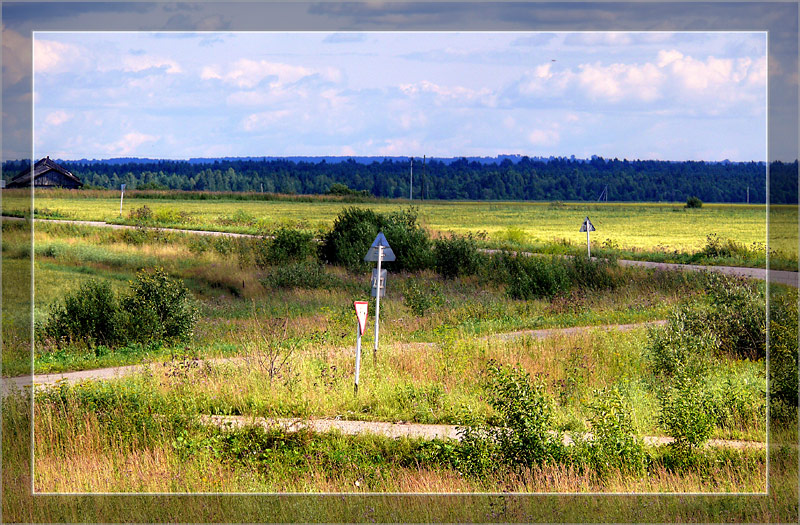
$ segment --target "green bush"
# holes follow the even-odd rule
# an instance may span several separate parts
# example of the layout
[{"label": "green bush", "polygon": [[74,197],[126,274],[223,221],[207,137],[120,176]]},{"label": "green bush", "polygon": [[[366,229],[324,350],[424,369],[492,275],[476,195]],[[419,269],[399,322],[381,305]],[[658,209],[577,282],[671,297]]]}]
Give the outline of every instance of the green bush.
[{"label": "green bush", "polygon": [[666,327],[653,327],[648,330],[647,354],[653,374],[670,377],[685,371],[698,376],[707,370],[712,356],[718,345],[718,338],[713,332],[708,330],[708,314],[695,303],[685,303],[676,308],[668,315]]},{"label": "green bush", "polygon": [[716,233],[707,235],[706,243],[700,252],[700,255],[710,258],[727,258],[736,257],[749,258],[753,256],[758,256],[758,254],[754,253],[745,246],[730,239],[723,240]]},{"label": "green bush", "polygon": [[474,275],[479,270],[480,257],[475,239],[471,235],[465,236],[452,235],[448,238],[442,238],[434,241],[433,256],[434,269],[445,278],[450,279],[461,276]]},{"label": "green bush", "polygon": [[687,198],[686,208],[701,208],[703,204],[702,200],[695,196],[691,196]]},{"label": "green bush", "polygon": [[[489,368],[488,401],[496,412],[496,416],[488,422],[490,426],[467,427],[461,431],[462,438],[468,438],[468,444],[477,453],[494,455],[496,461],[500,461],[514,467],[528,467],[557,462],[565,455],[560,435],[551,430],[552,404],[545,394],[545,385],[541,380],[533,381],[528,373],[517,367],[506,367],[490,361]],[[493,461],[484,457],[473,464],[489,464]]]},{"label": "green bush", "polygon": [[312,261],[302,261],[274,267],[260,281],[263,286],[268,289],[285,288],[326,289],[330,290],[344,287],[344,282],[339,278],[326,272],[324,267],[321,263]]},{"label": "green bush", "polygon": [[766,302],[763,284],[753,284],[742,278],[715,273],[708,276],[705,288],[707,302],[709,306],[706,330],[713,332],[718,337],[720,351],[733,357],[756,360],[766,357]]},{"label": "green bush", "polygon": [[671,446],[679,450],[688,451],[696,449],[704,443],[710,436],[715,424],[715,417],[713,413],[714,404],[709,393],[702,388],[697,378],[685,372],[674,377],[670,384],[659,400],[660,404],[659,423],[662,427],[674,440]]},{"label": "green bush", "polygon": [[440,288],[436,283],[423,284],[418,280],[414,279],[410,279],[403,290],[404,304],[415,316],[422,317],[430,308],[443,306],[444,302]]},{"label": "green bush", "polygon": [[312,233],[300,230],[282,227],[275,232],[272,239],[267,242],[267,259],[270,264],[284,264],[288,262],[293,262],[302,261],[309,258],[315,254],[316,248]]},{"label": "green bush", "polygon": [[372,210],[352,207],[344,209],[336,218],[332,230],[324,235],[320,247],[320,258],[325,262],[344,266],[352,271],[368,271],[374,263],[365,262],[363,259],[379,231],[383,232],[396,256],[396,261],[390,263],[392,270],[402,270],[415,271],[429,268],[433,262],[430,241],[426,232],[418,225],[416,212],[412,209],[386,215],[377,213]]},{"label": "green bush", "polygon": [[592,438],[576,443],[577,453],[600,475],[616,470],[638,473],[645,471],[647,458],[642,441],[634,432],[630,406],[626,402],[617,388],[594,391],[594,400],[589,404]]},{"label": "green bush", "polygon": [[569,276],[566,264],[562,259],[553,257],[548,258],[535,256],[506,256],[507,280],[507,293],[514,299],[550,298],[560,293],[566,292],[570,287]]},{"label": "green bush", "polygon": [[570,281],[573,286],[579,286],[583,288],[596,289],[614,289],[620,284],[619,279],[614,275],[613,271],[617,266],[616,261],[605,259],[591,259],[581,256],[575,256],[566,260],[566,265]]},{"label": "green bush", "polygon": [[137,273],[135,280],[130,283],[131,287],[130,291],[121,301],[121,306],[127,318],[128,339],[134,341],[171,340],[186,340],[191,336],[197,319],[197,308],[188,290],[182,281],[171,278],[161,267],[150,271],[143,270]]},{"label": "green bush", "polygon": [[104,345],[108,346],[116,344],[123,338],[119,306],[115,295],[108,282],[91,280],[87,282],[74,293],[66,295],[63,302],[53,303],[50,308],[50,315],[42,330],[44,336],[52,339],[60,346],[61,342],[84,343],[90,348],[96,345]]},{"label": "green bush", "polygon": [[796,421],[798,406],[798,297],[796,289],[782,295],[774,296],[770,303],[770,359],[769,363],[770,383],[770,407],[773,418],[778,421],[791,423]]}]

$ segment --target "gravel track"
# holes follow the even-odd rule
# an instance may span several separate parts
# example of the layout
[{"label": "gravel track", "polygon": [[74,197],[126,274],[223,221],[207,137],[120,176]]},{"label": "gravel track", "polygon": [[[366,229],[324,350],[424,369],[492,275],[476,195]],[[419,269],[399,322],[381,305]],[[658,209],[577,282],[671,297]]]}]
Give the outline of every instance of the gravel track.
[{"label": "gravel track", "polygon": [[[618,263],[624,266],[638,266],[670,270],[701,271],[710,271],[761,280],[765,280],[769,278],[770,282],[782,284],[798,288],[798,272],[781,270],[769,270],[758,268],[752,268],[725,266],[713,266],[695,265],[628,260],[620,259]],[[96,221],[34,219],[34,222],[48,222],[72,224],[97,227],[106,227],[114,229],[135,229],[135,226],[112,224]],[[166,230],[181,233],[215,236],[246,237],[259,237],[255,235],[227,232],[163,228]],[[2,216],[2,220],[25,220],[17,217]],[[501,250],[483,249],[483,253],[495,253]],[[518,252],[522,255],[538,255],[527,252]]]},{"label": "gravel track", "polygon": [[[421,424],[401,422],[392,423],[384,422],[355,421],[336,419],[311,419],[265,418],[246,416],[201,416],[200,421],[204,424],[217,426],[224,429],[234,429],[252,426],[259,426],[266,429],[279,427],[289,431],[308,429],[315,432],[327,432],[335,430],[347,435],[356,435],[365,433],[382,435],[393,438],[403,437],[431,439],[446,439],[459,440],[458,426],[448,425]],[[762,442],[712,439],[706,442],[707,447],[746,449],[765,449],[766,444]],[[642,436],[646,445],[659,446],[671,443],[674,438],[661,436]],[[575,443],[569,434],[565,434],[562,441],[566,446]],[[587,439],[591,439],[591,434],[586,434]]]},{"label": "gravel track", "polygon": [[[46,374],[40,374],[33,376],[33,383],[38,387],[52,385],[64,381],[72,383],[88,380],[111,380],[139,372],[149,367],[158,367],[159,363],[134,365],[69,372],[65,372]],[[488,335],[481,339],[486,340],[494,339],[505,340],[526,336],[540,338],[571,334],[596,330],[609,331],[613,330],[626,331],[647,326],[664,324],[664,320],[634,324],[589,326],[550,329],[528,330]],[[31,375],[2,378],[3,386],[3,396],[14,390],[22,390],[31,386]],[[248,357],[237,357],[233,358],[214,358],[199,361],[211,364],[231,363],[243,365],[248,364]],[[394,343],[404,348],[433,346],[437,343],[425,342],[417,343]]]}]

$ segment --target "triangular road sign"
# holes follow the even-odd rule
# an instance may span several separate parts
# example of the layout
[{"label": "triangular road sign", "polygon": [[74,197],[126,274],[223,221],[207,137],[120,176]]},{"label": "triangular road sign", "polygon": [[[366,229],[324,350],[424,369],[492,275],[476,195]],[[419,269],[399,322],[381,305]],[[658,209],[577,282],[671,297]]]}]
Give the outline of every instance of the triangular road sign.
[{"label": "triangular road sign", "polygon": [[582,224],[581,229],[578,231],[583,232],[590,231],[595,231],[595,228],[589,219],[588,215]]},{"label": "triangular road sign", "polygon": [[[382,261],[387,262],[397,260],[385,236],[382,232],[379,232],[364,258],[364,261],[373,262],[378,262],[378,255],[379,251],[382,253]],[[380,245],[384,248],[382,250],[378,250]]]},{"label": "triangular road sign", "polygon": [[365,331],[367,315],[368,311],[368,302],[364,301],[355,301],[354,305],[361,335],[363,335]]}]

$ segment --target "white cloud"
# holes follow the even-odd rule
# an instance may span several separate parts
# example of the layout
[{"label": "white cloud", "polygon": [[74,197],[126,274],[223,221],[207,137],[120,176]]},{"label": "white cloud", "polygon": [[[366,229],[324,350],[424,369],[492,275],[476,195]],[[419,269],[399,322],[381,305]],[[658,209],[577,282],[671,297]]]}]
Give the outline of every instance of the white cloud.
[{"label": "white cloud", "polygon": [[[248,59],[239,59],[226,69],[219,66],[206,66],[201,70],[201,79],[217,79],[239,87],[251,89],[267,77],[274,77],[277,79],[270,83],[271,88],[294,82],[317,73],[316,71],[302,66],[297,66],[276,62],[262,61],[256,61]],[[318,72],[327,78],[334,78],[338,75],[334,68],[326,68]]]},{"label": "white cloud", "polygon": [[650,63],[642,65],[616,63],[607,66],[598,63],[581,65],[578,78],[581,85],[591,98],[606,98],[613,101],[625,98],[652,101],[659,97],[659,88],[664,79],[664,75],[657,67]]},{"label": "white cloud", "polygon": [[173,74],[184,72],[176,61],[170,59],[147,55],[131,55],[125,57],[122,62],[122,70],[129,72],[137,72],[153,68],[166,68],[166,73]]},{"label": "white cloud", "polygon": [[64,123],[71,119],[74,115],[61,110],[57,110],[48,114],[45,118],[45,124],[52,126],[59,126]]},{"label": "white cloud", "polygon": [[82,52],[79,47],[71,44],[50,40],[34,38],[34,73],[60,73],[68,71],[82,61]]},{"label": "white cloud", "polygon": [[242,124],[243,129],[248,132],[266,129],[270,126],[292,115],[292,112],[288,110],[276,110],[256,113],[248,115],[243,121]]},{"label": "white cloud", "polygon": [[539,146],[554,146],[558,144],[560,136],[560,133],[554,129],[535,129],[528,133],[528,140],[532,145]]},{"label": "white cloud", "polygon": [[449,101],[472,102],[478,101],[491,106],[494,104],[494,97],[492,91],[487,88],[476,90],[461,86],[444,86],[425,80],[419,82],[399,85],[399,89],[405,94],[413,97],[423,93],[433,94],[441,102]]},{"label": "white cloud", "polygon": [[108,154],[121,155],[141,154],[142,152],[138,148],[145,143],[159,141],[159,137],[138,132],[132,132],[126,134],[119,140],[106,146],[105,148]]}]

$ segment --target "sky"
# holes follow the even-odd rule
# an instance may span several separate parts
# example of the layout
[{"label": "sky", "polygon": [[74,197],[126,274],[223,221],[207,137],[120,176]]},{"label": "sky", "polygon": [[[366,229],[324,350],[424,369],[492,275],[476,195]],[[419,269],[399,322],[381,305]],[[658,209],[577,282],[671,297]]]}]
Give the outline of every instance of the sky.
[{"label": "sky", "polygon": [[65,159],[129,157],[184,159],[193,157],[325,155],[423,156],[492,156],[500,154],[625,158],[629,159],[762,161],[766,156],[767,39],[765,32],[382,32],[39,32],[34,32],[34,156]]}]

